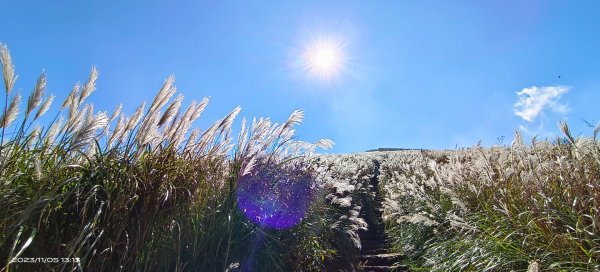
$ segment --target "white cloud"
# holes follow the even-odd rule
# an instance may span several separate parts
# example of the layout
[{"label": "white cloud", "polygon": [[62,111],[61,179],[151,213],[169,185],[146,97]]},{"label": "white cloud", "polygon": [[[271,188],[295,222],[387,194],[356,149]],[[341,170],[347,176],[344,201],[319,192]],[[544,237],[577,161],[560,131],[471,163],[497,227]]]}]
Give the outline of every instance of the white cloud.
[{"label": "white cloud", "polygon": [[532,122],[545,110],[548,109],[556,113],[565,114],[570,110],[567,105],[559,102],[561,96],[569,91],[571,87],[561,86],[544,86],[540,87],[532,86],[533,87],[526,88],[516,93],[518,96],[518,100],[513,107],[515,114],[527,121]]}]

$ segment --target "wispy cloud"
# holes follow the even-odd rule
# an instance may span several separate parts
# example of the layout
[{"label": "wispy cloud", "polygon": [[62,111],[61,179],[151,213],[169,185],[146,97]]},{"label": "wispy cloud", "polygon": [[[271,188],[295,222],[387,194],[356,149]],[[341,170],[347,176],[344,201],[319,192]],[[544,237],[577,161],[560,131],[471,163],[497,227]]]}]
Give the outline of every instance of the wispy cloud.
[{"label": "wispy cloud", "polygon": [[547,109],[556,113],[565,114],[570,110],[568,106],[559,101],[562,95],[566,93],[570,90],[570,87],[562,86],[540,86],[542,87],[532,86],[533,87],[526,88],[516,93],[518,96],[518,100],[513,107],[515,114],[527,121],[532,122]]}]

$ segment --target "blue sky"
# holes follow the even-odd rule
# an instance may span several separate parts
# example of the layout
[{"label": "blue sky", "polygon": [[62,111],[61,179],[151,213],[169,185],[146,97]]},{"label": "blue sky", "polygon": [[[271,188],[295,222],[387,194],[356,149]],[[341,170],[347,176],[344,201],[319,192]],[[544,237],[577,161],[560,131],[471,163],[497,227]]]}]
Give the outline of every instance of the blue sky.
[{"label": "blue sky", "polygon": [[[599,1],[389,1],[252,1],[221,2],[215,1],[87,1],[3,1],[0,41],[9,47],[19,78],[15,86],[26,94],[31,90],[39,73],[44,69],[48,76],[48,92],[57,95],[57,101],[62,101],[77,81],[84,82],[93,64],[100,72],[97,90],[90,98],[97,110],[112,111],[121,101],[130,115],[143,100],[150,101],[164,80],[171,74],[175,74],[178,91],[186,95],[185,104],[209,95],[210,103],[197,126],[206,127],[240,104],[243,117],[263,116],[282,121],[295,109],[304,109],[306,121],[297,130],[298,139],[312,141],[328,137],[336,142],[335,153],[353,152],[382,147],[449,149],[476,144],[480,139],[485,146],[495,144],[502,135],[509,144],[517,128],[528,138],[536,134],[543,138],[558,135],[557,121],[566,120],[575,134],[590,135],[592,130],[581,119],[595,125],[600,119],[596,105],[600,99],[600,22]],[[342,44],[343,66],[330,80],[312,76],[302,69],[302,54],[312,41],[325,38]]]}]

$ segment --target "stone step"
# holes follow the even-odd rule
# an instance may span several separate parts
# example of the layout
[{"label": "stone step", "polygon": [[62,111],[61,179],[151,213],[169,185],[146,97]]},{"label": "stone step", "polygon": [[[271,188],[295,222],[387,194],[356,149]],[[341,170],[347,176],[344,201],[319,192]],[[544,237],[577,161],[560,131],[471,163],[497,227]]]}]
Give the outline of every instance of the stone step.
[{"label": "stone step", "polygon": [[387,266],[365,266],[362,271],[367,272],[376,272],[391,271],[391,268]]},{"label": "stone step", "polygon": [[360,251],[364,254],[373,255],[380,254],[384,254],[388,253],[388,250],[382,249],[370,249],[368,250]]},{"label": "stone step", "polygon": [[397,253],[390,253],[391,242],[385,231],[384,222],[382,218],[384,212],[383,203],[385,199],[383,194],[379,192],[378,188],[379,182],[379,173],[380,162],[374,159],[374,169],[373,175],[370,180],[371,190],[373,197],[368,209],[366,208],[360,211],[361,218],[365,219],[369,225],[369,230],[359,232],[359,236],[361,241],[362,246],[361,250],[360,263],[364,265],[362,271],[368,272],[391,271],[402,271],[407,268],[399,266],[398,263],[404,259],[404,255]]},{"label": "stone step", "polygon": [[364,266],[362,271],[365,272],[383,272],[392,271],[392,268],[388,266]]},{"label": "stone step", "polygon": [[366,231],[363,230],[358,233],[385,233],[385,229],[383,225],[378,222],[371,222],[371,223]]},{"label": "stone step", "polygon": [[388,244],[391,242],[387,237],[383,236],[376,236],[378,237],[373,236],[375,237],[366,238],[362,237],[361,240],[361,242],[370,243],[375,243]]},{"label": "stone step", "polygon": [[362,237],[361,240],[362,242],[369,243],[377,243],[386,244],[390,243],[390,240],[383,236],[376,236],[378,237],[373,236],[375,237],[366,238]]},{"label": "stone step", "polygon": [[404,259],[406,257],[402,254],[398,253],[385,253],[383,254],[378,254],[362,255],[360,258],[361,262],[365,263],[369,265],[378,266],[390,266]]},{"label": "stone step", "polygon": [[361,237],[361,239],[365,239],[380,238],[385,238],[387,237],[386,233],[382,230],[370,230],[372,231],[363,232],[359,232],[359,237]]},{"label": "stone step", "polygon": [[380,254],[384,254],[388,253],[389,247],[384,245],[362,245],[361,250],[361,254],[365,255]]},{"label": "stone step", "polygon": [[373,245],[378,246],[389,245],[389,241],[385,239],[379,239],[377,240],[362,240],[361,243],[364,246],[368,245],[371,246]]},{"label": "stone step", "polygon": [[402,265],[399,265],[395,266],[364,266],[362,271],[364,272],[368,272],[393,271],[407,271],[409,270],[407,266]]}]

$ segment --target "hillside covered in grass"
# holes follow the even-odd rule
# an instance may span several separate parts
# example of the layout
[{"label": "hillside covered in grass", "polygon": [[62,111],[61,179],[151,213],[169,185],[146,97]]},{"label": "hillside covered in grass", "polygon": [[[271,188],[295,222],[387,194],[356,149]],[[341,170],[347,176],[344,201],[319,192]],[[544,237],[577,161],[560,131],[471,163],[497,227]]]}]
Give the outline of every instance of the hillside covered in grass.
[{"label": "hillside covered in grass", "polygon": [[188,108],[182,108],[183,95],[177,95],[173,77],[166,79],[151,103],[142,103],[130,117],[123,114],[120,107],[112,112],[97,112],[87,99],[94,90],[99,72],[93,68],[85,84],[76,84],[66,99],[53,108],[54,96],[45,95],[46,77],[43,73],[26,99],[12,88],[17,78],[7,46],[0,46],[5,101],[0,120],[0,255],[0,271],[388,271],[392,270],[447,271],[592,271],[600,269],[600,146],[597,126],[591,137],[573,137],[564,123],[560,125],[564,138],[525,143],[518,132],[511,146],[477,147],[452,151],[400,150],[388,149],[356,154],[328,155],[316,153],[332,146],[330,139],[307,143],[294,138],[294,127],[303,121],[302,111],[295,111],[281,124],[262,117],[243,122],[239,134],[233,135],[233,124],[241,108],[236,108],[207,128],[197,128],[193,125],[208,104],[208,99],[193,101]]}]

